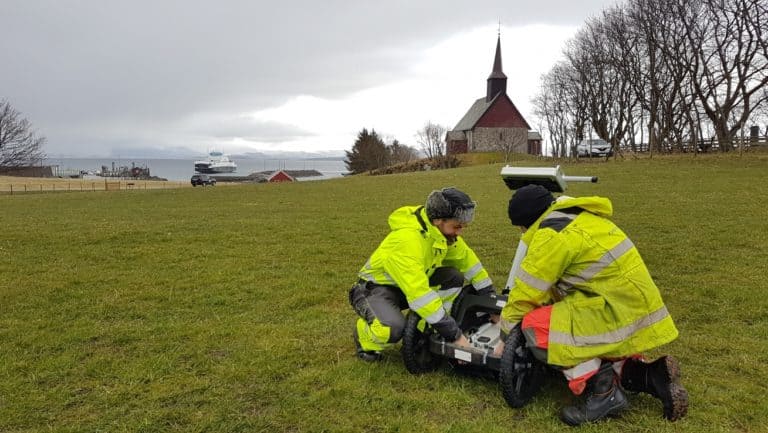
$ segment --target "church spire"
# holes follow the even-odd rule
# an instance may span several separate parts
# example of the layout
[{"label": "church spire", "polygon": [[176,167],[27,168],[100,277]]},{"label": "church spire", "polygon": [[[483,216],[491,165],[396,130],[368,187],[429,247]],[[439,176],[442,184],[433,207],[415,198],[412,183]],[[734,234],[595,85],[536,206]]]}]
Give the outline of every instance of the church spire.
[{"label": "church spire", "polygon": [[507,76],[503,73],[502,68],[500,41],[500,31],[499,31],[492,73],[490,75],[487,80],[487,89],[486,102],[490,101],[499,93],[506,93]]}]

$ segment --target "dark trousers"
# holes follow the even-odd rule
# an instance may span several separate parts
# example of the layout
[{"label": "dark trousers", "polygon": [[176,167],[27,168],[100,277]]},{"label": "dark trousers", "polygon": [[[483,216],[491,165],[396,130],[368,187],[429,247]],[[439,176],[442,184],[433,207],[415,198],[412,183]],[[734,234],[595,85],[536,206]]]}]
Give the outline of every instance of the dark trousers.
[{"label": "dark trousers", "polygon": [[[405,317],[401,311],[409,307],[405,296],[399,288],[395,286],[380,285],[369,282],[359,282],[349,291],[350,303],[360,318],[357,325],[358,339],[365,350],[379,350],[387,345],[397,343],[402,337],[405,325]],[[429,281],[430,286],[448,289],[462,286],[464,281],[463,274],[454,268],[442,267],[435,270]]]}]

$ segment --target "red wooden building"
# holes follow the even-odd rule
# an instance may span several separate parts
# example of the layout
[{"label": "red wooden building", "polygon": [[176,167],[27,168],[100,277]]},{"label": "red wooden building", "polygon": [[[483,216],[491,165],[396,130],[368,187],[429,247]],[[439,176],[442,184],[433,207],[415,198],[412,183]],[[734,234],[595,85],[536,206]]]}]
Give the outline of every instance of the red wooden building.
[{"label": "red wooden building", "polygon": [[502,151],[508,149],[515,153],[541,154],[541,139],[537,132],[529,138],[530,126],[506,93],[507,83],[507,77],[502,70],[502,65],[499,36],[497,43],[492,73],[487,80],[487,92],[485,97],[477,99],[456,126],[446,134],[447,154],[490,151]]},{"label": "red wooden building", "polygon": [[295,179],[283,170],[280,170],[275,172],[266,180],[269,182],[291,182],[295,180]]}]

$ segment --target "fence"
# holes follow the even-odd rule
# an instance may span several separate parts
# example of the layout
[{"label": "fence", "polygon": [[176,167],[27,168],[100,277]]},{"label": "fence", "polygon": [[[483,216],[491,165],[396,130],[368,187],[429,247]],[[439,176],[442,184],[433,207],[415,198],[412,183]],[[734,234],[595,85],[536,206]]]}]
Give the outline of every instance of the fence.
[{"label": "fence", "polygon": [[[661,153],[692,152],[706,153],[713,152],[722,152],[721,144],[718,140],[714,139],[702,140],[694,142],[672,143],[664,143]],[[747,151],[754,149],[759,150],[768,149],[768,137],[746,137],[742,138],[733,138],[728,143],[734,152],[742,150]],[[637,152],[648,152],[649,148],[648,143],[636,143],[634,149],[630,146],[622,146],[622,150],[628,151],[633,150]]]},{"label": "fence", "polygon": [[113,180],[65,179],[27,178],[16,180],[10,177],[0,178],[0,194],[46,193],[57,192],[84,192],[107,191],[143,190],[172,189],[191,187],[189,182],[150,181],[132,180]]}]

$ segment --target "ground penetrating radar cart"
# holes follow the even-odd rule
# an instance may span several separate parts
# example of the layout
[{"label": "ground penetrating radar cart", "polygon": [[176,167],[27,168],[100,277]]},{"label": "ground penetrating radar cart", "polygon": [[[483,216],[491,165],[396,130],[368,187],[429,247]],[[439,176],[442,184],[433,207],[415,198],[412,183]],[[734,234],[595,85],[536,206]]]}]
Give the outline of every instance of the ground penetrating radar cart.
[{"label": "ground penetrating radar cart", "polygon": [[[494,356],[493,352],[502,340],[499,325],[492,322],[491,317],[499,314],[507,301],[507,294],[514,282],[514,277],[527,250],[527,246],[521,241],[518,246],[503,294],[478,295],[471,286],[464,287],[453,303],[451,314],[473,347],[467,349],[446,341],[414,312],[410,311],[407,316],[401,351],[406,369],[413,374],[420,374],[435,370],[443,359],[455,366],[489,372],[498,377],[504,398],[511,407],[519,408],[528,403],[541,386],[547,367],[535,358],[525,345],[525,339],[519,327],[515,327],[505,339],[505,346],[501,357]],[[565,176],[559,167],[518,167],[504,166],[501,171],[502,179],[511,191],[532,184],[542,185],[552,192],[565,192],[568,182],[597,182],[597,177],[579,176]]]}]

